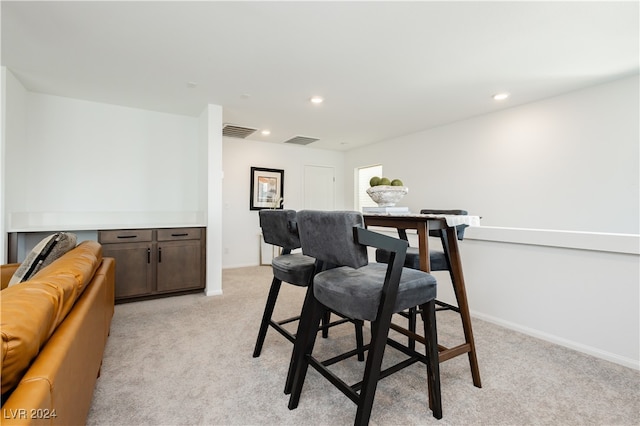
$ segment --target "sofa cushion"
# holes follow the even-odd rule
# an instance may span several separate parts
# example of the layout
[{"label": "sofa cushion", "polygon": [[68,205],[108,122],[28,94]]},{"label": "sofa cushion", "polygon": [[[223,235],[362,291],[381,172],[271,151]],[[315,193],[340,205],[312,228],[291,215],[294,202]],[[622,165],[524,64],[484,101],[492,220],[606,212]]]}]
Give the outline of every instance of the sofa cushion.
[{"label": "sofa cushion", "polygon": [[2,315],[1,326],[2,346],[1,351],[2,361],[1,378],[3,395],[17,385],[42,346],[49,337],[49,331],[53,326],[61,297],[58,289],[53,286],[41,283],[33,284],[27,282],[2,290],[0,299]]},{"label": "sofa cushion", "polygon": [[10,281],[8,286],[11,286],[26,281],[37,272],[44,267],[48,265],[76,246],[76,234],[65,232],[58,232],[44,238],[34,247],[26,257],[24,261],[16,271]]},{"label": "sofa cushion", "polygon": [[101,245],[94,241],[85,241],[53,263],[42,269],[28,281],[6,288],[0,292],[0,327],[2,340],[1,355],[2,359],[1,378],[3,395],[15,387],[43,346],[58,326],[63,321],[94,275],[102,260]]}]

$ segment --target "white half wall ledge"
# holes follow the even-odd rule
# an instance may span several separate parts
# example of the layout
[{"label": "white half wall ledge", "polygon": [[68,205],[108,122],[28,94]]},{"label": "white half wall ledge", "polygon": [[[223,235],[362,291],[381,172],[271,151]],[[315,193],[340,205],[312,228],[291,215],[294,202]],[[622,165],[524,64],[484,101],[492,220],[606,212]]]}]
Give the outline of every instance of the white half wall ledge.
[{"label": "white half wall ledge", "polygon": [[640,255],[640,235],[632,234],[621,234],[539,229],[492,227],[480,226],[478,227],[470,227],[465,230],[465,239],[517,244],[521,244],[574,249]]},{"label": "white half wall ledge", "polygon": [[[466,228],[464,239],[499,243],[543,246],[547,247],[606,252],[635,255],[640,255],[640,235],[630,234],[601,233],[557,230],[497,227],[476,226]],[[397,237],[397,232],[388,228],[370,227],[371,230]],[[415,231],[409,230],[408,234],[413,238],[417,238]],[[412,244],[417,244],[417,240],[411,240]]]},{"label": "white half wall ledge", "polygon": [[81,230],[147,228],[161,228],[193,226],[201,227],[205,226],[205,213],[197,211],[186,211],[170,212],[166,211],[146,212],[120,212],[17,212],[9,213],[9,225],[6,232],[27,232],[50,231]]}]

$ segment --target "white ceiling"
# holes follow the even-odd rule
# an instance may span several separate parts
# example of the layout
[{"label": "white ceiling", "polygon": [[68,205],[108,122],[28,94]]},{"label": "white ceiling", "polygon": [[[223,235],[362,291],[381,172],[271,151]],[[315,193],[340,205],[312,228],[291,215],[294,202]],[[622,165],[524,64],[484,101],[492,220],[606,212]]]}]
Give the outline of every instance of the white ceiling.
[{"label": "white ceiling", "polygon": [[[2,62],[31,91],[197,117],[208,103],[223,105],[224,122],[272,131],[268,138],[256,132],[249,138],[280,143],[296,135],[321,139],[310,147],[344,150],[552,96],[639,72],[639,2],[178,2],[1,2]],[[513,95],[501,103],[492,100],[491,95],[506,90]],[[309,97],[321,94],[326,102],[312,106]]]}]

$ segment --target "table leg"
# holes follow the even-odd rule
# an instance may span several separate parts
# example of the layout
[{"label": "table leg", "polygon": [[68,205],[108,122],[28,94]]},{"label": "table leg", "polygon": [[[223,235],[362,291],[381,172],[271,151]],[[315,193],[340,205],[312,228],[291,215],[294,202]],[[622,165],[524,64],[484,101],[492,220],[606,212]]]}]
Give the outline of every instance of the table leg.
[{"label": "table leg", "polygon": [[[422,222],[417,224],[416,228],[418,236],[419,248],[419,264],[421,270],[428,273],[431,271],[429,251],[428,222]],[[410,332],[415,334],[416,330],[416,323],[418,310],[414,307],[409,310],[409,319],[408,326]],[[411,350],[415,350],[415,339],[409,336],[409,347]]]},{"label": "table leg", "polygon": [[420,269],[425,272],[429,273],[431,271],[429,251],[428,227],[427,222],[422,222],[418,224],[417,229],[419,244],[419,259]]},{"label": "table leg", "polygon": [[474,385],[481,389],[481,382],[476,353],[470,315],[460,255],[456,231],[455,227],[449,227],[446,231],[449,252],[449,256],[451,263],[451,272],[454,289],[460,312],[466,342],[469,346],[468,356]]}]

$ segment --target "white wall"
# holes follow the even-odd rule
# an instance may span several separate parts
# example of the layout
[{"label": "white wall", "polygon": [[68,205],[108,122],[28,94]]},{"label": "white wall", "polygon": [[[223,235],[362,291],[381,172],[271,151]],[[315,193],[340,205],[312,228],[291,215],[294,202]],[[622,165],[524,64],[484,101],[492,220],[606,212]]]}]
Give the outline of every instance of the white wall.
[{"label": "white wall", "polygon": [[250,167],[284,169],[284,208],[299,210],[304,207],[304,165],[331,166],[335,168],[336,186],[336,209],[342,209],[344,197],[344,153],[318,149],[308,146],[288,145],[223,137],[223,166],[224,170],[223,191],[223,267],[227,268],[254,265],[258,265],[260,261],[259,226],[258,211],[249,210],[250,196]]},{"label": "white wall", "polygon": [[222,140],[222,107],[210,104],[200,116],[200,136],[206,149],[205,160],[199,163],[207,167],[206,180],[207,191],[206,196],[207,227],[206,244],[207,259],[206,264],[206,294],[210,296],[222,294],[222,243],[223,239],[222,232],[223,228],[222,207],[222,181],[223,177]]},{"label": "white wall", "polygon": [[169,225],[176,223],[204,224],[199,197],[202,192],[200,188],[198,118],[167,114],[36,93],[26,92],[26,139],[7,138],[7,160],[16,166],[6,174],[6,208],[9,230],[36,229],[41,226],[74,229],[102,224],[106,226]]},{"label": "white wall", "polygon": [[0,153],[0,184],[1,188],[0,199],[0,261],[5,264],[7,260],[6,248],[7,248],[6,234],[8,227],[7,212],[6,208],[7,202],[12,200],[7,196],[8,182],[6,177],[19,174],[22,165],[13,159],[21,144],[25,142],[26,138],[27,92],[7,67],[2,67],[2,139]]},{"label": "white wall", "polygon": [[[207,226],[207,295],[221,294],[221,248],[222,112],[220,106],[208,105],[200,117],[188,117],[36,93],[26,91],[15,77],[3,68],[3,123],[10,122],[10,126],[3,126],[2,153],[2,216],[2,260],[6,262],[6,232],[29,232],[37,238],[37,231],[67,230],[95,236],[95,229],[133,227]],[[25,236],[18,244],[19,251],[25,252],[31,238]]]},{"label": "white wall", "polygon": [[[381,162],[389,178],[402,178],[410,192],[401,203],[416,211],[422,208],[466,208],[473,214],[482,216],[482,227],[468,230],[462,245],[466,283],[473,315],[634,368],[640,368],[640,256],[639,134],[638,75],[606,84],[387,141],[347,152],[345,160],[346,188],[353,188],[352,169]],[[446,300],[452,298],[447,275],[439,276],[439,294]]]},{"label": "white wall", "polygon": [[[474,214],[481,215],[485,226],[639,234],[639,175],[638,76],[611,83],[406,136],[347,152],[346,163],[347,169],[382,162],[385,174],[392,178],[401,178],[410,191],[401,203],[415,210],[432,206],[447,208],[465,207]],[[347,173],[346,188],[353,188],[352,174]],[[604,212],[614,220],[602,217]]]},{"label": "white wall", "polygon": [[639,341],[640,331],[639,320],[640,279],[638,255],[607,252],[491,242],[476,240],[462,241],[465,277],[471,305],[472,315],[540,338],[634,368],[639,369]]}]

